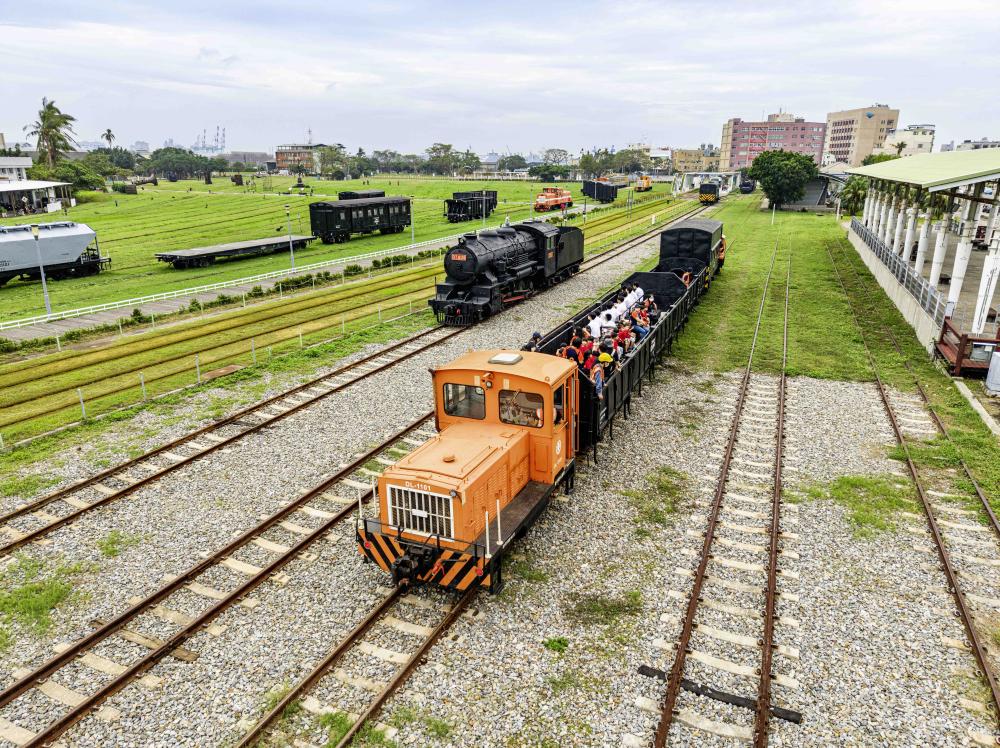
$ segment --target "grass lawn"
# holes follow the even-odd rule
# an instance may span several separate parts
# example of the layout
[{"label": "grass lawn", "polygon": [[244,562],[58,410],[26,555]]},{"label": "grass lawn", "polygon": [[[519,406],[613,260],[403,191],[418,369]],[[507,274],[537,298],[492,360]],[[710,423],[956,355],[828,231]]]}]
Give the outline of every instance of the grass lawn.
[{"label": "grass lawn", "polygon": [[[480,221],[451,225],[443,215],[443,200],[457,190],[497,189],[499,204],[489,223],[499,223],[509,214],[511,220],[523,220],[533,214],[529,205],[543,185],[536,182],[483,183],[431,178],[354,180],[338,182],[304,179],[315,194],[307,196],[276,194],[291,187],[294,177],[272,177],[270,194],[232,185],[228,178],[216,178],[212,186],[195,179],[142,187],[138,195],[83,193],[79,205],[69,211],[68,219],[86,223],[97,231],[102,253],[112,258],[111,270],[92,277],[66,280],[50,284],[53,309],[57,311],[238,278],[288,267],[288,256],[281,254],[219,263],[207,268],[180,270],[154,259],[157,252],[281,235],[287,231],[284,205],[292,205],[292,233],[309,234],[308,204],[348,189],[384,189],[387,194],[414,195],[415,240],[419,242],[481,227]],[[300,265],[410,244],[410,232],[357,238],[344,245],[325,245],[315,241],[296,255]],[[0,319],[14,319],[42,313],[38,282],[12,281],[0,290]],[[666,197],[668,185],[656,184],[653,195]],[[580,196],[580,183],[560,184]],[[1,223],[25,223],[25,218],[5,219]],[[49,220],[65,219],[61,214],[54,214]]]}]

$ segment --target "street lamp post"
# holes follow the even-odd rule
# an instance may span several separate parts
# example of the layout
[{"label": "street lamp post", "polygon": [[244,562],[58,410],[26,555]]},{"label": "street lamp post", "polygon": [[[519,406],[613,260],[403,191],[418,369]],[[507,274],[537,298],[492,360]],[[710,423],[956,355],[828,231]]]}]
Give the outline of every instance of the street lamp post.
[{"label": "street lamp post", "polygon": [[414,207],[415,195],[411,195],[411,203],[410,207],[411,213],[411,244],[415,244],[415,211]]},{"label": "street lamp post", "polygon": [[290,216],[290,205],[285,204],[285,206],[289,245],[291,264],[291,268],[295,269],[294,251],[292,238]]},{"label": "street lamp post", "polygon": [[49,296],[47,289],[47,283],[40,248],[39,240],[40,230],[38,224],[32,224],[30,228],[35,241],[36,255],[40,272],[44,301],[47,315],[51,315],[52,311]]}]

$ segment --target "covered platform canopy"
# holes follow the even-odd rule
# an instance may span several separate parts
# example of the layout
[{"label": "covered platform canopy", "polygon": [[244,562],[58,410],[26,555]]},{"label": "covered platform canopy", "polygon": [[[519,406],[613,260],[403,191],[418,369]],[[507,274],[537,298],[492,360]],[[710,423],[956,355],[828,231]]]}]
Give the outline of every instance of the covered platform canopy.
[{"label": "covered platform canopy", "polygon": [[[996,316],[991,307],[1000,267],[1000,148],[915,155],[847,169],[848,173],[868,178],[869,186],[861,221],[866,243],[878,243],[874,250],[885,249],[899,257],[913,276],[925,279],[930,288],[943,295],[945,290],[939,288],[947,283],[945,314],[954,328],[977,336],[987,330],[995,335]],[[978,281],[978,290],[964,289],[967,274],[971,281]]]},{"label": "covered platform canopy", "polygon": [[70,183],[36,180],[0,180],[0,215],[25,215],[38,212],[53,212],[61,209],[63,200],[67,201],[67,206],[71,198],[71,187]]}]

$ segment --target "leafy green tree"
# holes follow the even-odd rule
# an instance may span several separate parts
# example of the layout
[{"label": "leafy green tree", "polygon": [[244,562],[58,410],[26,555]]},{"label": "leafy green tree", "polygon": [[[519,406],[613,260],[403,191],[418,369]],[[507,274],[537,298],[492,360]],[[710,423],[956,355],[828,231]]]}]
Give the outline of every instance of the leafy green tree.
[{"label": "leafy green tree", "polygon": [[647,152],[633,149],[627,149],[617,152],[609,157],[609,166],[616,171],[622,173],[630,173],[648,170],[652,164]]},{"label": "leafy green tree", "polygon": [[544,151],[543,156],[543,162],[547,165],[560,165],[567,164],[569,160],[569,155],[566,150],[557,148],[549,148]]},{"label": "leafy green tree", "polygon": [[425,158],[417,154],[408,154],[401,157],[398,163],[399,171],[409,173],[418,173],[425,170],[426,162]]},{"label": "leafy green tree", "polygon": [[39,163],[30,168],[27,173],[29,178],[47,181],[69,182],[75,189],[97,190],[104,187],[105,181],[104,177],[92,169],[82,161],[74,161],[64,160],[56,163],[55,168],[50,168],[46,165]]},{"label": "leafy green tree", "polygon": [[557,164],[543,164],[530,167],[528,170],[529,175],[533,176],[544,182],[553,182],[568,177],[570,170],[568,166]]},{"label": "leafy green tree", "polygon": [[868,188],[868,178],[857,175],[850,177],[840,192],[841,207],[844,212],[850,215],[856,215],[862,211]]},{"label": "leafy green tree", "polygon": [[215,158],[208,159],[205,165],[207,171],[222,174],[230,169],[229,163],[223,157],[213,157]]},{"label": "leafy green tree", "polygon": [[460,171],[467,174],[475,171],[481,168],[481,161],[478,155],[469,150],[457,154],[456,166]]},{"label": "leafy green tree", "polygon": [[111,161],[106,154],[96,151],[92,151],[79,161],[92,171],[106,177],[117,172],[118,170]]},{"label": "leafy green tree", "polygon": [[229,166],[230,169],[235,172],[241,172],[248,171],[249,167],[243,162],[238,161],[236,162],[232,162]]},{"label": "leafy green tree", "polygon": [[750,178],[756,180],[761,186],[770,203],[778,207],[801,198],[804,194],[807,182],[818,174],[818,169],[811,156],[780,150],[772,150],[759,153],[747,173]]},{"label": "leafy green tree", "polygon": [[393,165],[401,159],[401,154],[394,150],[388,149],[383,150],[375,150],[371,157],[375,164],[378,171],[383,172],[393,170]]},{"label": "leafy green tree", "polygon": [[518,154],[512,154],[502,157],[498,160],[497,169],[500,171],[515,171],[515,170],[527,168],[528,164],[525,158]]},{"label": "leafy green tree", "polygon": [[143,165],[146,170],[161,174],[173,173],[182,178],[191,178],[202,175],[208,170],[208,159],[185,149],[172,147],[158,149],[153,152],[148,160]]},{"label": "leafy green tree", "polygon": [[427,158],[426,169],[433,173],[445,174],[449,174],[453,172],[457,161],[457,155],[451,144],[435,143],[426,149]]},{"label": "leafy green tree", "polygon": [[345,176],[349,167],[348,163],[349,159],[343,144],[335,144],[330,146],[326,146],[318,150],[320,174],[325,177],[340,179]]},{"label": "leafy green tree", "polygon": [[90,153],[103,154],[110,162],[115,167],[122,170],[132,170],[136,168],[137,160],[136,155],[132,152],[124,148],[115,146],[110,148],[98,148]]},{"label": "leafy green tree", "polygon": [[43,97],[37,120],[24,128],[29,137],[37,137],[37,149],[40,156],[44,155],[48,168],[52,169],[62,156],[64,151],[69,150],[76,142],[73,138],[74,133],[73,129],[74,117],[61,111],[54,102]]},{"label": "leafy green tree", "polygon": [[862,162],[862,166],[865,166],[892,160],[899,158],[899,155],[883,154],[869,154]]}]

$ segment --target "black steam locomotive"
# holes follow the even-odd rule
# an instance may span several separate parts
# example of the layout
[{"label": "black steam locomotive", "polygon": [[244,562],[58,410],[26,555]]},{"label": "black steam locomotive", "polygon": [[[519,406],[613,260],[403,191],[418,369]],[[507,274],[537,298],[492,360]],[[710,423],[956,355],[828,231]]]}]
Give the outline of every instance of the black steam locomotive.
[{"label": "black steam locomotive", "polygon": [[537,291],[562,281],[578,271],[583,258],[583,232],[577,227],[558,227],[542,221],[529,221],[500,229],[466,234],[446,254],[444,259],[445,281],[437,285],[436,294],[429,302],[438,319],[448,325],[465,326],[474,324],[500,311],[505,306],[528,297]]}]

